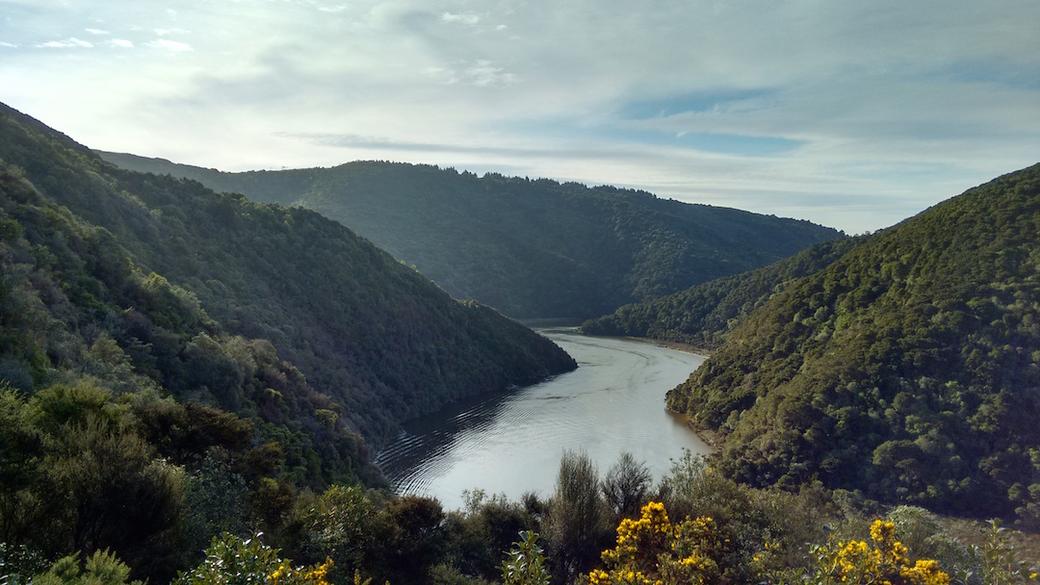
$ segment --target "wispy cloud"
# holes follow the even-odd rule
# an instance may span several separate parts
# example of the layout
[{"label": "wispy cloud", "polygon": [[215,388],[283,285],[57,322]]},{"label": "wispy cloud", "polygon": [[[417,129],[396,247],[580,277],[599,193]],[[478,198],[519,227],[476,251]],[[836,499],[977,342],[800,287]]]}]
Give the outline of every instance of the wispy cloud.
[{"label": "wispy cloud", "polygon": [[7,48],[18,48],[18,45],[16,44],[3,41],[0,41],[0,47]]},{"label": "wispy cloud", "polygon": [[66,39],[46,41],[35,45],[40,48],[64,49],[73,48],[93,48],[93,43],[74,37],[70,37]]},{"label": "wispy cloud", "polygon": [[179,53],[190,52],[194,50],[193,46],[187,43],[170,39],[159,38],[161,39],[155,39],[145,43],[145,46],[150,48],[163,50],[175,53]]},{"label": "wispy cloud", "polygon": [[512,85],[518,81],[518,77],[514,74],[488,60],[479,60],[470,62],[461,62],[450,65],[428,67],[423,71],[425,75],[447,85],[458,84],[465,84],[479,87],[500,86]]},{"label": "wispy cloud", "polygon": [[479,23],[481,19],[478,15],[470,13],[461,13],[443,12],[440,17],[443,22],[452,23],[459,23],[467,25],[475,25]]},{"label": "wispy cloud", "polygon": [[106,44],[111,47],[116,48],[127,48],[125,49],[134,48],[135,44],[133,42],[127,39],[116,38],[108,40]]},{"label": "wispy cloud", "polygon": [[182,35],[189,34],[192,32],[189,30],[177,27],[171,28],[156,28],[152,31],[157,35],[161,37],[177,35]]},{"label": "wispy cloud", "polygon": [[103,36],[111,34],[109,31],[103,29],[93,28],[85,28],[84,31],[90,34],[98,36]]}]

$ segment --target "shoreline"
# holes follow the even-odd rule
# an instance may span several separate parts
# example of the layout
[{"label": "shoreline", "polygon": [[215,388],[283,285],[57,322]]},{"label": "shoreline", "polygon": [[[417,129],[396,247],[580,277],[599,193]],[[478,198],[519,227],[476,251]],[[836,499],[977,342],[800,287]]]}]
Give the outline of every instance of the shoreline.
[{"label": "shoreline", "polygon": [[665,406],[666,412],[672,417],[680,421],[688,428],[714,452],[712,454],[717,453],[721,446],[722,440],[718,432],[699,424],[689,415],[675,411]]},{"label": "shoreline", "polygon": [[648,337],[624,336],[617,338],[635,341],[640,341],[654,344],[659,346],[677,350],[696,355],[707,359],[711,357],[713,351],[705,347],[683,342],[665,340]]}]

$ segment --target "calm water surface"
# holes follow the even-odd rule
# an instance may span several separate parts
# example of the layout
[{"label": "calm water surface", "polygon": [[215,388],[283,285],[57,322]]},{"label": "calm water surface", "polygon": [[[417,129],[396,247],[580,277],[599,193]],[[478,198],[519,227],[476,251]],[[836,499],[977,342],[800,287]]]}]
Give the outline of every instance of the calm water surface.
[{"label": "calm water surface", "polygon": [[685,448],[697,453],[707,453],[710,449],[680,421],[665,411],[664,393],[685,379],[703,361],[703,357],[638,341],[584,336],[566,328],[540,331],[567,351],[579,364],[578,370],[512,393],[461,405],[410,423],[400,437],[377,457],[377,462],[398,492],[438,497],[447,508],[461,508],[463,490],[477,488],[515,498],[530,490],[548,496],[552,490],[561,454],[566,449],[585,450],[603,473],[625,449],[647,463],[656,478],[660,478]]}]

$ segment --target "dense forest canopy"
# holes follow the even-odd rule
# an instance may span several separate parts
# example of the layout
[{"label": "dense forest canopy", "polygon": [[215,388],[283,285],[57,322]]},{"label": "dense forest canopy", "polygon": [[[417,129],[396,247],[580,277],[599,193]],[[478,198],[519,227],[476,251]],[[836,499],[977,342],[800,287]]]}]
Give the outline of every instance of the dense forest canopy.
[{"label": "dense forest canopy", "polygon": [[107,160],[129,169],[195,179],[216,190],[243,193],[255,200],[304,206],[342,223],[419,270],[457,298],[472,298],[519,318],[589,318],[608,313],[621,305],[681,290],[695,284],[759,267],[794,253],[808,245],[839,237],[839,232],[804,221],[777,218],[737,210],[661,199],[645,192],[488,174],[483,176],[431,166],[381,162],[354,162],[330,168],[228,173],[124,154],[101,153]]},{"label": "dense forest canopy", "polygon": [[938,510],[975,515],[1017,515],[1023,523],[1040,523],[1040,268],[1040,164],[981,185],[854,245],[827,267],[785,286],[729,333],[716,353],[682,385],[669,393],[668,405],[723,435],[720,466],[733,477],[750,484],[792,486],[817,478],[830,487],[857,489],[879,499],[912,503]]},{"label": "dense forest canopy", "polygon": [[400,421],[429,412],[455,399],[530,383],[575,367],[573,360],[551,342],[488,308],[452,300],[445,292],[346,228],[311,211],[250,202],[239,196],[215,193],[195,182],[117,169],[68,139],[11,109],[0,110],[0,160],[21,169],[25,177],[49,201],[65,207],[82,222],[102,228],[147,273],[155,272],[196,299],[199,306],[230,334],[267,340],[317,388],[343,405],[345,419],[371,439],[392,434]]},{"label": "dense forest canopy", "polygon": [[722,342],[727,332],[786,285],[805,275],[811,274],[825,267],[853,246],[856,240],[845,238],[817,244],[799,253],[762,268],[707,282],[676,293],[641,303],[630,304],[618,308],[614,313],[586,321],[582,326],[584,333],[592,335],[627,336],[644,337],[690,344],[703,348],[715,348]]},{"label": "dense forest canopy", "polygon": [[[365,445],[395,432],[399,422],[460,398],[526,384],[575,368],[574,360],[550,341],[487,307],[455,301],[438,287],[344,227],[313,212],[246,201],[242,196],[216,194],[196,182],[119,170],[66,137],[5,106],[0,106],[0,535],[0,566],[76,552],[111,551],[140,574],[167,581],[221,531],[278,530],[302,490],[338,483],[381,483]],[[78,561],[58,572],[68,576]]]}]

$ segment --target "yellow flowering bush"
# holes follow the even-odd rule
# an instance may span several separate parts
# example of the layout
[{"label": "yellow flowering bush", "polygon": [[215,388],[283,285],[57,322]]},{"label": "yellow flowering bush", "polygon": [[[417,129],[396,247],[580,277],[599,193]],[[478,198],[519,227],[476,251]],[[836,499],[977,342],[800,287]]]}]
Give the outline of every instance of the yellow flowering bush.
[{"label": "yellow flowering bush", "polygon": [[173,585],[330,585],[328,574],[333,564],[331,560],[309,567],[294,567],[289,560],[281,558],[278,550],[262,543],[258,536],[245,540],[227,533],[215,538],[206,552],[206,557],[202,563],[191,571],[178,577]]},{"label": "yellow flowering bush", "polygon": [[331,559],[327,559],[324,563],[310,567],[294,568],[288,560],[282,560],[274,571],[268,577],[268,584],[273,585],[331,585],[327,578],[333,563]]},{"label": "yellow flowering bush", "polygon": [[887,585],[949,585],[951,581],[949,575],[942,570],[938,562],[934,560],[921,560],[911,561],[908,548],[896,538],[894,522],[878,519],[870,526],[870,541],[854,540],[840,542],[835,545],[819,549],[818,583],[826,584]]},{"label": "yellow flowering bush", "polygon": [[639,519],[622,519],[617,528],[616,547],[602,552],[604,568],[594,570],[587,575],[589,585],[670,585],[712,583],[719,577],[719,568],[714,558],[721,547],[714,520],[707,517],[691,518],[677,524],[671,522],[663,503],[651,502],[642,507]]}]

